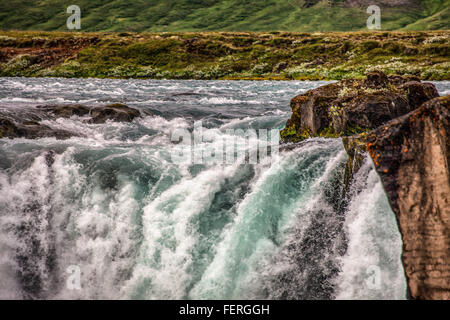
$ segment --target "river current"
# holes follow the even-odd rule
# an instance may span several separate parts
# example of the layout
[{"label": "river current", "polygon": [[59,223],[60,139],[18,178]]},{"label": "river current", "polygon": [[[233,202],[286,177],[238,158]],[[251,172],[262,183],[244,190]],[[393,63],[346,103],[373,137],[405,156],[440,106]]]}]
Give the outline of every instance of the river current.
[{"label": "river current", "polygon": [[[250,164],[244,157],[227,164],[213,163],[174,163],[170,153],[180,145],[171,141],[171,134],[178,129],[192,131],[198,121],[217,138],[229,136],[232,129],[282,129],[290,115],[289,100],[296,95],[326,83],[290,81],[160,81],[93,79],[56,79],[0,78],[0,111],[13,117],[32,117],[37,105],[76,103],[95,105],[119,102],[154,114],[126,123],[91,124],[78,117],[41,121],[50,127],[82,133],[81,137],[59,140],[48,138],[34,140],[20,139],[0,139],[0,298],[21,299],[406,299],[406,283],[401,260],[402,244],[395,217],[370,159],[366,159],[346,197],[342,200],[343,178],[347,157],[340,139],[310,139],[298,146],[272,154],[271,160]],[[442,94],[448,94],[450,82],[441,82],[436,85]],[[232,142],[245,149],[245,137],[237,135]]]}]

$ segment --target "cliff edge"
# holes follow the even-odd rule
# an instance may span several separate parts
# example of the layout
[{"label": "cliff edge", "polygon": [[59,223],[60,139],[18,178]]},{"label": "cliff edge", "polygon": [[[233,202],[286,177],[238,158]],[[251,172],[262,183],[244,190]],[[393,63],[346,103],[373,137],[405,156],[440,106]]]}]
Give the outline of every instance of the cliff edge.
[{"label": "cliff edge", "polygon": [[402,259],[408,284],[408,297],[414,299],[450,299],[450,139],[450,96],[440,97],[432,83],[422,83],[418,78],[395,76],[388,77],[382,72],[369,73],[366,80],[346,80],[324,86],[307,92],[294,98],[291,103],[293,114],[281,134],[283,142],[297,142],[310,137],[341,137],[349,157],[346,167],[344,196],[353,176],[358,170],[367,152],[372,158],[383,185],[391,206],[397,218],[399,228],[403,241]]},{"label": "cliff edge", "polygon": [[430,100],[413,112],[376,129],[367,136],[367,147],[383,184],[392,208],[397,218],[404,245],[402,259],[409,286],[410,296],[415,299],[450,299],[450,176],[449,172],[450,144],[449,136],[450,130],[450,96]]}]

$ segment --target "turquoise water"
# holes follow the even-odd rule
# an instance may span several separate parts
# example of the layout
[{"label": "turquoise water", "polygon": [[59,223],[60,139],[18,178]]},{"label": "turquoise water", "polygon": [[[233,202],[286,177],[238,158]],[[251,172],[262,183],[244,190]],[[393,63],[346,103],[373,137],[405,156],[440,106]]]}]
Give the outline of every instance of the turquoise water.
[{"label": "turquoise water", "polygon": [[[170,141],[171,133],[179,128],[192,131],[195,121],[202,121],[205,128],[219,138],[228,135],[227,129],[281,129],[290,115],[289,100],[297,94],[318,86],[324,82],[166,81],[47,79],[1,78],[0,83],[0,111],[13,117],[32,118],[38,116],[34,108],[38,104],[69,103],[99,104],[118,102],[149,111],[155,115],[124,123],[88,124],[81,118],[42,120],[48,126],[81,133],[82,137],[61,141],[52,139],[0,139],[0,297],[18,299],[327,299],[405,299],[406,285],[400,258],[402,246],[394,215],[370,160],[366,159],[347,198],[342,199],[342,183],[346,154],[339,139],[312,139],[292,150],[282,150],[268,160],[249,165],[243,157],[228,165],[175,163],[170,154],[178,146]],[[79,267],[81,288],[73,289],[67,284],[72,266]],[[237,136],[235,143],[246,149],[245,138]],[[443,90],[450,86],[441,83]]]}]

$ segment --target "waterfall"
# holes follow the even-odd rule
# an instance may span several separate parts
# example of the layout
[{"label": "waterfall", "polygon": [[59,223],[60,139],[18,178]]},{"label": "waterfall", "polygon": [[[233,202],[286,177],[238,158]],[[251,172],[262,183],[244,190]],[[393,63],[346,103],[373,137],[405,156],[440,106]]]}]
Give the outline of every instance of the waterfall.
[{"label": "waterfall", "polygon": [[[298,88],[299,83],[212,83],[215,93],[206,93],[197,82],[123,82],[113,80],[75,80],[88,82],[81,96],[71,98],[76,102],[92,99],[102,90],[114,92],[127,83],[133,92],[122,100],[139,97],[139,90],[149,92],[156,87],[165,87],[167,91],[150,109],[157,114],[127,123],[90,124],[80,118],[44,120],[47,126],[86,134],[63,141],[52,138],[0,140],[0,298],[25,299],[389,299],[405,299],[406,283],[400,258],[402,245],[395,218],[371,161],[368,157],[344,197],[343,179],[347,157],[340,139],[310,139],[297,147],[280,151],[269,160],[250,165],[243,156],[230,164],[205,164],[175,163],[169,154],[179,146],[170,141],[170,132],[181,127],[192,131],[194,120],[200,119],[217,138],[226,138],[229,128],[282,128],[290,112],[282,107]],[[55,83],[63,80],[15,79],[7,81],[23,81],[25,89],[33,92],[49,85],[49,99],[66,94]],[[265,103],[273,94],[274,86],[284,98],[269,106]],[[34,110],[24,105],[2,107],[13,113]],[[194,90],[204,97],[172,95],[185,90]],[[131,105],[144,108],[147,97],[142,93],[142,100],[128,101]],[[79,270],[79,288],[69,285],[76,275],[72,270]],[[183,107],[177,116],[172,106],[173,99]],[[236,137],[233,142],[246,149],[244,137]],[[73,80],[67,79],[68,85],[74,85]],[[317,84],[307,83],[305,89]]]}]

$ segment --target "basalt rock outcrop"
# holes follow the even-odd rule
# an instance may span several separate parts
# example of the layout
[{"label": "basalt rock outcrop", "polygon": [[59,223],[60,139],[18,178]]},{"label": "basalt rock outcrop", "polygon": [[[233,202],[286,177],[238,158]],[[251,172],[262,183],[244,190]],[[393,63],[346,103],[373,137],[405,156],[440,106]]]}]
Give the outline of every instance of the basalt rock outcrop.
[{"label": "basalt rock outcrop", "polygon": [[397,217],[404,244],[403,255],[403,262],[409,286],[410,296],[415,299],[450,299],[450,175],[449,171],[450,159],[450,96],[430,100],[413,112],[390,122],[367,135],[367,148],[374,162],[393,210]]},{"label": "basalt rock outcrop", "polygon": [[368,75],[367,79],[358,81],[346,80],[309,91],[294,98],[291,105],[293,114],[282,134],[283,142],[295,142],[314,136],[341,137],[348,156],[344,185],[344,197],[354,177],[368,153],[372,158],[398,222],[403,241],[403,250],[402,259],[408,284],[408,296],[413,299],[450,299],[450,139],[450,97],[439,97],[434,85],[422,82],[415,77],[387,76],[380,72],[375,72]]},{"label": "basalt rock outcrop", "polygon": [[417,77],[403,77],[397,76],[387,77],[383,72],[373,72],[368,74],[367,79],[361,80],[345,80],[311,90],[292,99],[291,104],[293,115],[288,121],[285,128],[281,133],[282,141],[287,142],[298,142],[304,139],[317,136],[330,137],[349,136],[355,134],[369,131],[389,121],[405,114],[419,107],[422,103],[438,96],[436,88],[430,83],[422,83]]},{"label": "basalt rock outcrop", "polygon": [[[70,105],[57,105],[37,106],[32,114],[32,119],[15,114],[14,118],[7,114],[0,114],[0,138],[22,138],[33,139],[49,137],[54,137],[58,139],[67,139],[74,136],[80,136],[82,133],[53,128],[47,125],[42,123],[42,120],[53,120],[59,118],[83,117],[81,121],[94,124],[103,124],[108,121],[119,122],[131,122],[136,118],[141,116],[141,111],[122,104],[114,104],[103,106],[96,106],[92,107],[76,104]],[[30,114],[30,109],[26,111]],[[144,115],[150,115],[148,112]]]}]

